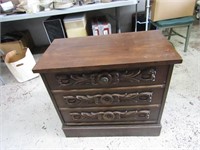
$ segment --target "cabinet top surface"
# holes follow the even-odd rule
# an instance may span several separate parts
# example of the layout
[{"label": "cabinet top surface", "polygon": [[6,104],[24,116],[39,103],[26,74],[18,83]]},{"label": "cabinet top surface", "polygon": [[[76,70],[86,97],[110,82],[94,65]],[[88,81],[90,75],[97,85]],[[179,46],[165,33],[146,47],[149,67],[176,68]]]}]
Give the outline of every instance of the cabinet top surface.
[{"label": "cabinet top surface", "polygon": [[64,71],[77,69],[92,68],[102,67],[103,68],[108,68],[118,66],[122,66],[121,67],[129,65],[135,66],[140,65],[165,65],[170,64],[181,63],[182,61],[180,56],[173,47],[162,34],[160,31],[146,31],[142,32],[136,32],[115,34],[103,36],[91,36],[80,38],[56,39],[48,48],[37,63],[33,70],[34,72],[38,72],[40,73],[45,72]]}]

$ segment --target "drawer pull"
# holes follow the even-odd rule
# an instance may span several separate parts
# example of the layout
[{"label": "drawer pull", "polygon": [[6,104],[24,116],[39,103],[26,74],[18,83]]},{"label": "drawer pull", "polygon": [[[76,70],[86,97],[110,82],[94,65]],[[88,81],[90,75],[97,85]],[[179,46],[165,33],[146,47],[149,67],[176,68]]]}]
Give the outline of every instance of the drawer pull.
[{"label": "drawer pull", "polygon": [[156,81],[155,80],[156,75],[155,77],[156,73],[155,69],[152,69],[148,70],[144,71],[144,72],[141,77],[142,79],[147,80],[151,79],[152,81]]},{"label": "drawer pull", "polygon": [[153,92],[143,92],[141,93],[140,93],[139,97],[139,101],[149,102],[149,104],[152,100],[152,98]]},{"label": "drawer pull", "polygon": [[136,92],[134,93],[115,94],[103,94],[89,95],[85,95],[67,96],[63,96],[63,98],[66,104],[71,105],[78,106],[76,105],[82,104],[86,105],[90,104],[103,105],[101,104],[107,105],[118,104],[122,104],[126,102],[137,103],[143,102],[146,103],[151,103],[152,99],[153,92]]},{"label": "drawer pull", "polygon": [[105,112],[104,114],[103,112],[102,119],[107,121],[111,121],[115,119],[115,114],[112,112]]},{"label": "drawer pull", "polygon": [[122,71],[116,72],[117,71],[107,72],[98,73],[88,74],[56,74],[56,79],[59,85],[63,87],[68,86],[75,86],[80,85],[84,86],[87,85],[92,86],[111,85],[123,84],[128,83],[151,82],[155,81],[156,77],[156,69],[154,68],[149,68],[145,69],[139,69]]},{"label": "drawer pull", "polygon": [[136,110],[134,111],[112,111],[100,112],[78,112],[70,113],[72,120],[77,121],[116,121],[126,119],[134,119],[132,120],[142,119],[146,120],[149,119],[150,114],[150,110],[139,110],[141,111]]},{"label": "drawer pull", "polygon": [[96,100],[97,105],[98,103],[107,104],[112,104],[114,100],[113,96],[110,94],[105,94],[103,95],[99,96],[101,95],[98,96],[99,100],[99,101]]},{"label": "drawer pull", "polygon": [[100,79],[102,83],[108,83],[109,81],[108,77],[103,77]]}]

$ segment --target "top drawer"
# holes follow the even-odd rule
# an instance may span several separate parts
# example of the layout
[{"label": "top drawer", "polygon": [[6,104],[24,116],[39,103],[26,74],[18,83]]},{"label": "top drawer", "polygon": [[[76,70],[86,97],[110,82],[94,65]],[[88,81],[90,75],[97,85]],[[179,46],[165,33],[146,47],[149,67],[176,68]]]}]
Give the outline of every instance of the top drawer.
[{"label": "top drawer", "polygon": [[84,71],[76,73],[68,73],[63,72],[53,73],[49,73],[45,74],[45,77],[49,85],[52,90],[59,90],[72,89],[101,88],[116,87],[125,86],[146,85],[161,84],[165,84],[166,82],[167,75],[168,71],[168,66],[156,66],[158,67],[137,68],[124,69],[120,69],[114,70],[116,69],[93,71]]}]

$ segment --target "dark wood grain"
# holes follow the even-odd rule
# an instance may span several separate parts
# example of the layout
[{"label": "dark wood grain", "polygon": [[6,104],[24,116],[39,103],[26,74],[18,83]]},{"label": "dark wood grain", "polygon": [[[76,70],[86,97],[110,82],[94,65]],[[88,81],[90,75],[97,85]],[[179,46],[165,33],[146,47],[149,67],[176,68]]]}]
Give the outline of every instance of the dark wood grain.
[{"label": "dark wood grain", "polygon": [[174,49],[174,48],[160,32],[161,31],[149,31],[147,32],[128,33],[114,34],[105,36],[101,36],[78,38],[60,39],[56,39],[46,51],[33,70],[35,72],[56,71],[60,70],[61,71],[67,70],[81,69],[87,67],[95,68],[96,67],[101,66],[102,68],[107,67],[112,67],[116,66],[121,67],[129,65],[141,65],[145,64],[152,65],[162,65],[168,63],[181,63],[181,58],[178,54]]},{"label": "dark wood grain", "polygon": [[80,136],[127,136],[131,135],[154,136],[160,134],[161,127],[160,123],[166,99],[172,73],[174,64],[183,62],[181,58],[174,48],[162,35],[159,31],[150,31],[146,32],[130,33],[117,34],[105,36],[78,38],[55,40],[46,51],[32,71],[40,73],[62,123],[64,132],[67,137]]},{"label": "dark wood grain", "polygon": [[63,126],[63,128],[62,128],[67,138],[68,137],[77,137],[77,134],[79,137],[83,137],[87,136],[92,137],[113,136],[134,136],[132,135],[139,136],[158,136],[160,133],[161,129],[161,125],[159,124],[150,124],[146,125],[125,125],[127,126],[121,125],[115,125],[97,126]]}]

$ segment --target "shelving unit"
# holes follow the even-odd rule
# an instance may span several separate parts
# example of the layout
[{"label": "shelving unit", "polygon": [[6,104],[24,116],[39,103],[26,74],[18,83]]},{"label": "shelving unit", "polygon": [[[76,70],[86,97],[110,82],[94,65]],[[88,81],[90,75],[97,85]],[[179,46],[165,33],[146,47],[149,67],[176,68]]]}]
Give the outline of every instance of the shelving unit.
[{"label": "shelving unit", "polygon": [[30,19],[44,17],[60,15],[65,14],[69,14],[83,12],[91,11],[96,10],[106,9],[111,8],[115,8],[132,5],[136,5],[138,2],[138,0],[123,0],[119,1],[115,1],[108,3],[99,3],[87,5],[78,6],[74,6],[70,8],[62,10],[58,10],[44,11],[36,13],[28,14],[22,14],[4,15],[0,15],[0,22],[4,22],[20,20]]},{"label": "shelving unit", "polygon": [[[10,23],[15,24],[15,21],[19,21],[28,20],[28,19],[33,20],[38,18],[49,17],[53,16],[70,14],[83,12],[87,12],[92,11],[101,10],[113,8],[115,9],[116,27],[116,32],[119,33],[121,32],[120,21],[120,8],[126,6],[135,6],[135,7],[136,11],[138,6],[138,2],[139,4],[140,0],[115,0],[115,1],[108,3],[99,3],[84,5],[80,6],[76,6],[76,5],[70,8],[61,10],[57,10],[43,11],[37,13],[23,14],[19,14],[7,15],[1,14],[0,17],[0,23]],[[137,20],[135,20],[135,21],[137,25]],[[136,12],[136,16],[137,15],[137,11]],[[149,23],[147,22],[146,22],[147,24]],[[137,29],[136,30],[137,32]]]}]

